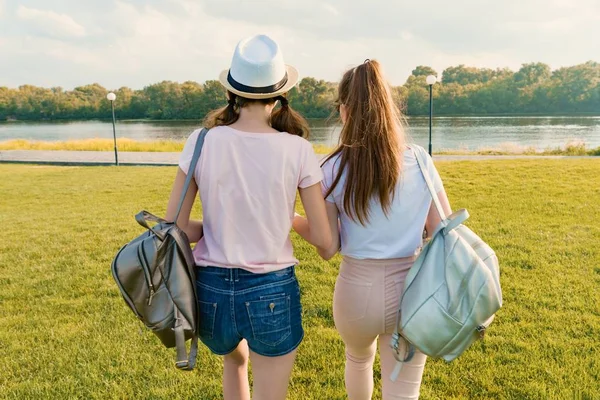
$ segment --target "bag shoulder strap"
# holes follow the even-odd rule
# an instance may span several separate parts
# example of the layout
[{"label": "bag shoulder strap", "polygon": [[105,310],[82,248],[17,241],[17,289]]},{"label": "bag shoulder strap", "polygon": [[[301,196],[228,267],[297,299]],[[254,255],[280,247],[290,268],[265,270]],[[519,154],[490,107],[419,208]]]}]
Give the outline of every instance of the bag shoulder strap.
[{"label": "bag shoulder strap", "polygon": [[[192,339],[189,355],[186,354],[185,338],[185,334],[182,322],[182,315],[175,304],[175,323],[174,330],[176,342],[176,355],[177,353],[176,366],[179,369],[189,371],[193,370],[195,366],[198,348],[198,336],[194,335]],[[203,128],[198,136],[191,162],[188,170],[176,214],[175,221],[177,221],[192,178],[193,178],[197,163],[200,157],[202,149],[208,130],[207,128]]]},{"label": "bag shoulder strap", "polygon": [[[403,367],[404,363],[411,361],[415,354],[416,350],[415,346],[404,339],[399,331],[400,317],[400,306],[396,316],[396,322],[390,345],[393,349],[394,355],[397,361],[395,367],[390,376],[391,381],[396,381]],[[445,220],[445,214],[430,177],[423,157],[421,148],[417,146],[411,146],[410,148],[415,156],[420,171],[426,183],[426,184],[436,208],[442,220]],[[405,350],[404,354],[400,354],[401,342],[404,342],[405,346]]]},{"label": "bag shoulder strap", "polygon": [[196,363],[198,348],[198,335],[196,334],[193,336],[190,348],[189,355],[187,354],[186,347],[185,331],[182,323],[183,317],[175,304],[175,322],[174,329],[176,344],[176,367],[181,370],[190,371],[194,369]]},{"label": "bag shoulder strap", "polygon": [[420,150],[416,146],[410,147],[416,158],[419,168],[428,188],[437,211],[440,216],[441,220],[445,220],[446,216],[440,201],[435,190],[433,183],[429,175],[427,167]]},{"label": "bag shoulder strap", "polygon": [[185,181],[180,198],[175,218],[175,221],[177,221],[186,195],[198,161],[200,157],[202,149],[208,129],[203,127],[200,133],[199,133],[192,158]]}]

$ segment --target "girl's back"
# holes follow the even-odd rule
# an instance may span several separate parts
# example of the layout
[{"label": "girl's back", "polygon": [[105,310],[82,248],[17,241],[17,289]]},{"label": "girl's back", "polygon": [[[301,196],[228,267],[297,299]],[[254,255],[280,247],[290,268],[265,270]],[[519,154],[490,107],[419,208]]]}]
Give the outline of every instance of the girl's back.
[{"label": "girl's back", "polygon": [[[194,253],[197,264],[227,267],[238,267],[260,274],[299,263],[294,257],[289,234],[293,219],[297,188],[304,188],[318,183],[322,176],[311,145],[306,139],[283,132],[271,133],[256,133],[241,131],[228,126],[218,126],[211,129],[206,138],[205,149],[202,154],[195,175],[203,207],[204,223],[204,236],[195,248]],[[180,167],[187,173],[199,131],[195,131],[189,138],[182,153]]]},{"label": "girl's back", "polygon": [[[386,213],[376,197],[372,197],[369,208],[369,221],[364,225],[352,219],[344,210],[345,173],[342,173],[339,183],[325,199],[337,205],[341,227],[340,235],[341,243],[341,254],[359,259],[382,259],[401,258],[413,256],[421,244],[422,228],[425,224],[431,204],[430,195],[417,163],[414,151],[425,153],[424,149],[416,145],[412,145],[402,153],[401,172],[389,208]],[[324,192],[327,192],[338,173],[340,155],[328,160],[322,167],[324,177],[323,184]],[[443,191],[443,185],[430,157],[427,156],[428,170],[437,192]]]}]

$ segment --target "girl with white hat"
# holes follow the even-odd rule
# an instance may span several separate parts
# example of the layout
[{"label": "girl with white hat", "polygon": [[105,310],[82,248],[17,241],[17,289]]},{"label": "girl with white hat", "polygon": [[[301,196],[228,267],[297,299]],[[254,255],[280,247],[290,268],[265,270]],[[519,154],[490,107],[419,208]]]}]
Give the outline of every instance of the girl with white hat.
[{"label": "girl with white hat", "polygon": [[[207,115],[205,126],[209,129],[196,170],[188,171],[200,129],[191,134],[180,157],[179,167],[167,211],[167,219],[174,220],[179,196],[187,173],[195,174],[177,223],[187,234],[191,242],[198,242],[193,251],[197,269],[197,283],[200,318],[200,339],[213,353],[224,356],[223,390],[225,399],[250,399],[248,376],[248,360],[253,365],[253,399],[285,399],[297,348],[304,336],[301,320],[300,290],[295,273],[296,263],[290,238],[290,230],[296,218],[294,209],[298,189],[308,220],[301,229],[305,238],[318,247],[329,247],[332,241],[320,186],[322,174],[311,144],[305,138],[308,134],[308,126],[305,120],[289,106],[285,94],[298,82],[298,74],[295,68],[285,64],[277,43],[267,36],[259,35],[242,40],[236,47],[230,68],[221,74],[220,81],[227,90],[228,105]],[[189,220],[196,192],[200,195],[203,208],[203,221]],[[282,106],[275,110],[278,101]]]}]

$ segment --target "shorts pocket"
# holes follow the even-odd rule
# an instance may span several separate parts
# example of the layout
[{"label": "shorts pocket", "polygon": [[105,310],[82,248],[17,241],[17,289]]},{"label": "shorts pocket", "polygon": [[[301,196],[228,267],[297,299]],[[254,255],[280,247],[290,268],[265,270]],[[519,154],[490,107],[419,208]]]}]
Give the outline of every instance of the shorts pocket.
[{"label": "shorts pocket", "polygon": [[251,325],[253,336],[255,340],[269,346],[277,346],[290,336],[291,332],[290,309],[290,295],[281,296],[275,295],[266,298],[262,297],[261,300],[247,302],[245,303]]},{"label": "shorts pocket", "polygon": [[341,322],[350,322],[359,320],[365,317],[371,293],[372,284],[369,282],[363,282],[350,279],[342,275],[338,275],[334,292],[334,320],[337,319],[336,323]]},{"label": "shorts pocket", "polygon": [[199,333],[200,337],[207,339],[212,339],[214,332],[215,319],[217,308],[217,303],[211,303],[199,301],[199,312],[200,316],[199,327]]}]

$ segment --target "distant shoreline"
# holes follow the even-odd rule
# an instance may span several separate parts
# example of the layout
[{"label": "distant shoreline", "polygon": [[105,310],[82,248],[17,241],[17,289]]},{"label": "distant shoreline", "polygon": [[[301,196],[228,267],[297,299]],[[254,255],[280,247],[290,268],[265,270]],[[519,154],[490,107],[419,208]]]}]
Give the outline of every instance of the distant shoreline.
[{"label": "distant shoreline", "polygon": [[[507,142],[494,147],[487,147],[483,146],[477,149],[436,149],[433,154],[444,155],[528,155],[551,156],[561,155],[570,156],[600,156],[600,148],[590,148],[581,142],[568,142],[562,146],[540,150],[530,147],[526,147]],[[97,138],[90,139],[59,141],[43,141],[19,139],[0,141],[0,151],[19,150],[72,151],[113,151],[114,144],[112,139],[104,139]],[[182,151],[185,140],[165,140],[141,141],[119,137],[117,144],[119,151],[132,152],[178,152]],[[319,144],[312,144],[316,154],[328,154],[335,148]]]},{"label": "distant shoreline", "polygon": [[[583,112],[581,113],[559,113],[555,114],[547,113],[505,113],[483,114],[442,114],[434,115],[432,119],[451,118],[511,118],[509,117],[522,118],[527,117],[538,118],[551,117],[555,118],[584,117],[600,117],[600,113],[589,113]],[[20,119],[0,120],[0,124],[21,123],[50,123],[89,122],[93,121],[106,122],[112,122],[111,118],[91,118],[89,119]],[[130,123],[137,122],[141,123],[148,122],[156,123],[165,122],[202,122],[204,118],[182,119],[153,119],[149,118],[135,119],[119,119],[117,116],[117,123]],[[417,114],[415,115],[405,115],[406,118],[428,118],[428,114]],[[329,118],[305,118],[310,121],[327,121]],[[336,121],[335,117],[332,121]]]}]

